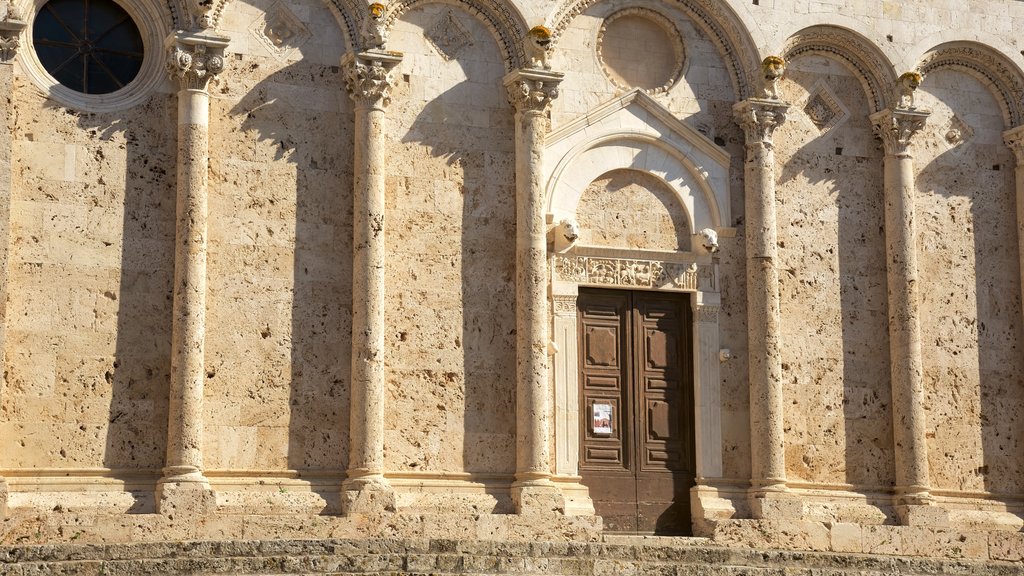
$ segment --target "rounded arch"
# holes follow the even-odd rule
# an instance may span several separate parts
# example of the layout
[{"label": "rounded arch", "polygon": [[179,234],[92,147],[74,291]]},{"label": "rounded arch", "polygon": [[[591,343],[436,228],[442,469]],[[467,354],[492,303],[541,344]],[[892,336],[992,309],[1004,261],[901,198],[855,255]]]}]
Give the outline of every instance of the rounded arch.
[{"label": "rounded arch", "polygon": [[[723,58],[729,72],[735,94],[741,99],[745,99],[753,95],[753,89],[756,85],[755,78],[760,68],[760,56],[749,30],[737,13],[725,2],[706,0],[671,0],[672,4],[678,7],[693,20],[702,31],[707,34]],[[553,32],[556,45],[561,35],[573,20],[589,7],[596,4],[602,0],[562,0],[549,17],[548,26]]]},{"label": "rounded arch", "polygon": [[850,29],[827,25],[816,25],[798,31],[788,39],[782,51],[782,56],[787,62],[805,54],[821,54],[837,60],[849,68],[860,81],[876,112],[889,107],[897,78],[894,68],[887,56],[872,42],[860,34]]},{"label": "rounded arch", "polygon": [[553,171],[547,186],[546,201],[548,211],[557,214],[574,214],[581,195],[594,180],[613,170],[636,170],[657,178],[675,193],[676,198],[684,209],[691,232],[707,228],[717,229],[725,226],[722,209],[709,179],[724,180],[728,176],[722,167],[709,165],[696,166],[685,152],[668,141],[655,135],[630,132],[611,133],[583,143],[566,153]]},{"label": "rounded arch", "polygon": [[395,22],[405,13],[418,5],[432,3],[443,3],[458,6],[481,20],[494,36],[505,63],[506,72],[521,68],[526,60],[522,44],[527,32],[525,20],[516,8],[509,3],[498,0],[399,0],[389,4],[384,24],[388,30],[392,29]]},{"label": "rounded arch", "polygon": [[949,68],[962,71],[976,78],[989,88],[999,103],[1003,115],[1006,128],[1012,128],[1024,122],[1024,74],[1014,62],[997,50],[986,45],[970,41],[952,41],[937,46],[928,51],[918,62],[916,68],[924,75],[939,69]]}]

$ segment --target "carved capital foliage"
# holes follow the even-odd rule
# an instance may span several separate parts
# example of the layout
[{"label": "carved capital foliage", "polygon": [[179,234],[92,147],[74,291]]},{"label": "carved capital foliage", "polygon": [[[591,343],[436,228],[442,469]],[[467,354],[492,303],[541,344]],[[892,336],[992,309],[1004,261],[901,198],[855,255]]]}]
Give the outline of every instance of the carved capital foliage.
[{"label": "carved capital foliage", "polygon": [[[4,63],[8,63],[12,62],[20,46],[20,32],[25,29],[27,23],[17,18],[17,13],[12,14],[9,10],[8,19],[0,21],[0,62]],[[12,7],[8,9],[13,11]]]},{"label": "carved capital foliage", "polygon": [[909,147],[912,137],[923,128],[930,112],[923,110],[887,110],[870,115],[874,133],[882,142],[885,154],[900,157],[909,155]]},{"label": "carved capital foliage", "polygon": [[227,38],[196,34],[179,33],[168,38],[168,52],[167,69],[172,79],[177,81],[182,90],[207,90],[209,82],[220,74],[225,68],[224,50],[229,42]]},{"label": "carved capital foliage", "polygon": [[391,91],[394,86],[395,81],[392,71],[401,61],[402,55],[396,52],[376,51],[369,51],[356,54],[350,53],[346,54],[342,61],[347,92],[357,105],[364,105],[376,108],[383,108],[390,104]]},{"label": "carved capital foliage", "polygon": [[1004,132],[1003,137],[1005,143],[1015,155],[1016,161],[1018,166],[1024,166],[1024,124]]},{"label": "carved capital foliage", "polygon": [[563,77],[563,74],[546,70],[534,69],[515,70],[504,78],[510,102],[518,112],[530,112],[541,113],[545,112],[550,104],[558,95],[558,87]]},{"label": "carved capital foliage", "polygon": [[787,111],[789,107],[788,103],[777,100],[759,99],[749,99],[738,103],[733,108],[735,120],[744,132],[747,146],[771,146],[774,130],[785,121]]}]

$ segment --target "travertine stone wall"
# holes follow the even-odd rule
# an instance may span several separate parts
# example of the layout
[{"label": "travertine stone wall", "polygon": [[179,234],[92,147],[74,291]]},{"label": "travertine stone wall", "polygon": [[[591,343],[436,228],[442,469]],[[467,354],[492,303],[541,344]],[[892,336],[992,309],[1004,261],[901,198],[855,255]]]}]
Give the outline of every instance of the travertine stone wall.
[{"label": "travertine stone wall", "polygon": [[352,211],[352,110],[339,67],[344,44],[341,33],[326,6],[310,3],[287,7],[313,32],[309,40],[284,56],[271,51],[250,29],[264,12],[255,6],[239,5],[228,21],[230,68],[210,90],[210,220],[206,350],[206,466],[212,470],[344,470],[348,451]]},{"label": "travertine stone wall", "polygon": [[919,173],[916,201],[922,316],[922,340],[931,479],[937,489],[972,493],[987,492],[1014,494],[1024,493],[1024,454],[1021,443],[1024,425],[1021,415],[1024,334],[1021,324],[1019,259],[1015,247],[1017,233],[1013,154],[1002,144],[1003,118],[996,100],[982,83],[970,75],[951,70],[938,70],[929,75],[922,87],[921,103],[933,111],[923,139],[913,149]]},{"label": "travertine stone wall", "polygon": [[883,207],[882,158],[867,118],[870,104],[859,81],[842,62],[822,56],[803,56],[790,62],[782,88],[784,99],[793,103],[786,123],[776,131],[777,159],[781,157],[777,193],[781,308],[783,328],[783,372],[786,400],[786,461],[790,480],[823,484],[850,484],[869,489],[884,489],[894,481]]},{"label": "travertine stone wall", "polygon": [[175,103],[171,94],[156,93],[141,106],[116,114],[84,114],[40,99],[37,90],[19,77],[12,97],[18,116],[14,131],[11,247],[9,264],[5,385],[0,430],[0,468],[99,468],[153,470],[163,466],[169,370],[174,223],[174,193]]},{"label": "travertine stone wall", "polygon": [[686,211],[673,192],[664,182],[647,173],[631,170],[615,170],[604,175],[590,185],[580,198],[576,214],[581,230],[579,242],[586,245],[673,251],[679,250],[688,251],[690,247],[690,234]]},{"label": "travertine stone wall", "polygon": [[[387,198],[387,337],[387,401],[385,457],[388,469],[398,471],[509,473],[515,470],[515,315],[514,282],[515,215],[513,110],[506,98],[501,80],[505,71],[496,42],[481,22],[458,7],[436,4],[410,10],[396,25],[388,46],[405,54],[388,116],[389,158]],[[445,34],[457,40],[442,44]]]}]

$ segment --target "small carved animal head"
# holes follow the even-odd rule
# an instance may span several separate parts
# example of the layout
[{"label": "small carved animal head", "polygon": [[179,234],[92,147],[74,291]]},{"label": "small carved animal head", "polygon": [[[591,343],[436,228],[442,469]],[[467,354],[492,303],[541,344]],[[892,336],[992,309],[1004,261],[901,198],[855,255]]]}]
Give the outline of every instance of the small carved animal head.
[{"label": "small carved animal head", "polygon": [[785,69],[785,61],[783,58],[776,56],[767,56],[762,63],[762,74],[766,81],[775,81],[783,76]]},{"label": "small carved animal head", "polygon": [[370,16],[374,19],[379,19],[383,17],[387,7],[380,3],[374,3],[369,6],[369,12]]},{"label": "small carved animal head", "polygon": [[539,25],[530,29],[527,35],[531,42],[545,50],[550,44],[552,40],[552,33],[546,26]]},{"label": "small carved animal head", "polygon": [[719,249],[719,244],[717,232],[714,229],[706,228],[698,232],[702,238],[702,246],[710,253],[716,253]]},{"label": "small carved animal head", "polygon": [[574,243],[578,240],[580,233],[580,224],[574,219],[566,218],[559,221],[556,231],[556,233],[560,239],[563,239],[570,245]]},{"label": "small carved animal head", "polygon": [[917,89],[923,81],[923,77],[920,73],[913,71],[902,74],[899,79],[901,86],[912,91]]}]

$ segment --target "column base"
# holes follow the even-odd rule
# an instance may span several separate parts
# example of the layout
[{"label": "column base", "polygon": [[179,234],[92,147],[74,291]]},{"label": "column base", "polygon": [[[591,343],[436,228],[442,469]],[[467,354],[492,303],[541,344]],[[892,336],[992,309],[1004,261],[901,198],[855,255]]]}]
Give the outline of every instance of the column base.
[{"label": "column base", "polygon": [[565,515],[565,499],[561,492],[555,484],[548,479],[532,480],[513,483],[511,494],[517,514]]},{"label": "column base", "polygon": [[172,517],[176,515],[188,517],[210,515],[216,510],[216,497],[207,479],[198,468],[181,466],[165,468],[163,478],[157,483],[156,492],[157,512],[168,517]]},{"label": "column base", "polygon": [[346,479],[342,484],[341,497],[341,504],[342,510],[345,515],[359,514],[364,515],[380,514],[386,512],[394,512],[396,508],[396,500],[394,491],[382,474],[362,477]]},{"label": "column base", "polygon": [[735,504],[729,499],[721,496],[718,489],[709,484],[701,483],[691,488],[690,497],[692,523],[695,536],[708,536],[712,535],[717,522],[734,518],[736,514]]},{"label": "column base", "polygon": [[0,521],[5,520],[8,516],[8,486],[4,478],[0,476]]},{"label": "column base", "polygon": [[783,483],[778,483],[752,489],[748,499],[752,515],[754,519],[785,521],[802,520],[804,513],[803,502],[798,498],[793,497]]}]

